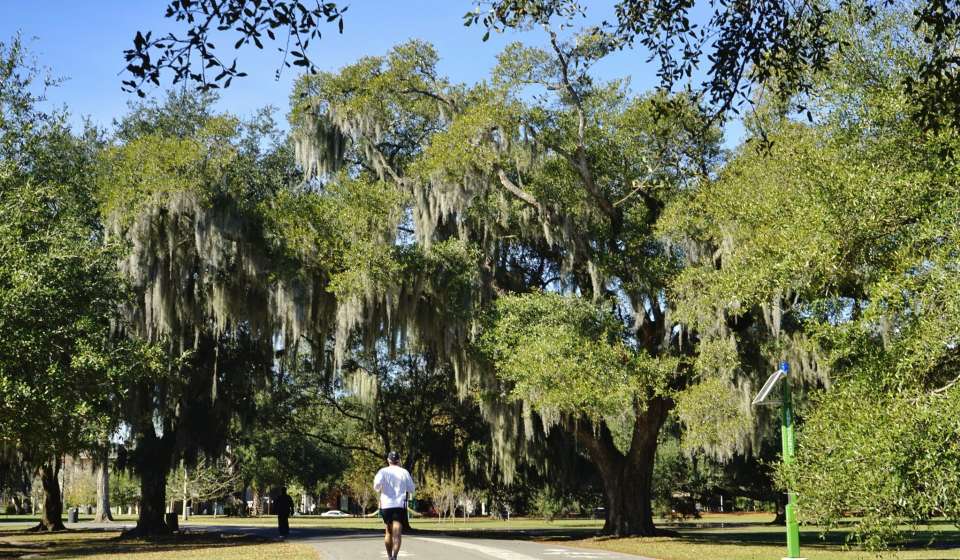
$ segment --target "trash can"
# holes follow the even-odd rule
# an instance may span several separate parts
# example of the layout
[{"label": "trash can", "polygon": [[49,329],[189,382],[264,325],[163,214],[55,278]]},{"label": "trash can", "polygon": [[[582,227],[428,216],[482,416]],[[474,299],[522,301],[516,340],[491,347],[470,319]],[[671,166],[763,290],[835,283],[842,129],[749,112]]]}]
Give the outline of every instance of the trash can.
[{"label": "trash can", "polygon": [[68,511],[68,522],[71,523],[77,523],[78,521],[78,509],[76,508],[70,508]]}]

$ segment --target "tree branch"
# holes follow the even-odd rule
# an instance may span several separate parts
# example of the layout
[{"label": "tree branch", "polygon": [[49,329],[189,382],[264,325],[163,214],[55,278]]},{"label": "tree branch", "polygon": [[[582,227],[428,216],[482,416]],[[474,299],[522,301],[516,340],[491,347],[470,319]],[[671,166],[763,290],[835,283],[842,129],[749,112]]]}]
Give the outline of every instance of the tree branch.
[{"label": "tree branch", "polygon": [[364,452],[378,459],[382,459],[380,452],[361,445],[353,445],[318,434],[292,429],[290,430],[281,430],[289,434],[308,437],[329,445],[343,449]]},{"label": "tree branch", "polygon": [[347,411],[342,406],[335,398],[331,397],[325,393],[319,392],[317,395],[328,404],[335,408],[339,413],[346,417],[362,423],[372,428],[372,424],[369,419]]},{"label": "tree branch", "polygon": [[517,186],[507,175],[498,164],[495,168],[499,179],[502,185],[514,196],[542,213],[546,212],[544,207],[534,196]]},{"label": "tree branch", "polygon": [[573,103],[578,118],[577,144],[574,154],[555,146],[549,146],[565,157],[578,173],[585,187],[603,212],[612,219],[616,219],[617,210],[602,194],[597,187],[588,161],[586,149],[586,115],[582,97],[574,86],[569,73],[569,59],[560,46],[556,32],[550,30],[550,42],[557,56],[560,67],[563,87],[569,95]]},{"label": "tree branch", "polygon": [[398,92],[402,94],[417,94],[432,98],[445,104],[453,110],[457,110],[457,106],[455,102],[447,96],[440,93],[436,93],[418,88],[409,87]]}]

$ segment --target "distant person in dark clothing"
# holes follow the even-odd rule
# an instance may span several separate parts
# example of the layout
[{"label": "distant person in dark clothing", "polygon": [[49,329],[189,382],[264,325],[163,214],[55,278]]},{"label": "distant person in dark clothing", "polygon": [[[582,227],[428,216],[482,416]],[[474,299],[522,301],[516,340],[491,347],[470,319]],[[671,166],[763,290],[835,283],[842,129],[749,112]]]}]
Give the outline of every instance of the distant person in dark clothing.
[{"label": "distant person in dark clothing", "polygon": [[289,534],[289,524],[288,520],[290,515],[294,514],[294,504],[292,499],[287,493],[287,487],[281,487],[277,502],[277,510],[279,530],[280,535],[285,536]]}]

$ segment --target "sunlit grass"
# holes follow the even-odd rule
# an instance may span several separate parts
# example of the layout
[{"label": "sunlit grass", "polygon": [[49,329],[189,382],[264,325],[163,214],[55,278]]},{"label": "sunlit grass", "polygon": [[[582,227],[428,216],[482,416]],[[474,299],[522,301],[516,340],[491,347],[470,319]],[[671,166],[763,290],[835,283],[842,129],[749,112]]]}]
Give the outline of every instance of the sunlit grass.
[{"label": "sunlit grass", "polygon": [[[712,560],[771,560],[786,556],[786,545],[754,544],[736,544],[706,540],[702,542],[691,542],[682,538],[657,537],[652,538],[602,539],[590,539],[572,542],[566,542],[562,544],[640,555],[661,560],[702,560],[708,558]],[[863,551],[845,550],[836,545],[805,543],[801,548],[801,555],[812,560],[874,560],[878,558],[877,554]],[[935,550],[910,550],[885,553],[878,557],[885,559],[912,560],[945,560],[960,559],[960,549]]]},{"label": "sunlit grass", "polygon": [[[563,544],[635,554],[663,560],[697,560],[708,558],[715,560],[766,560],[784,557],[786,553],[784,528],[763,523],[742,524],[729,522],[723,517],[712,516],[705,519],[702,527],[678,529],[675,537],[637,538],[618,539],[594,537],[567,542]],[[878,558],[904,560],[947,560],[960,559],[960,533],[954,525],[945,522],[915,527],[904,527],[907,538],[896,547],[902,549],[887,551],[881,554],[845,547],[846,530],[840,530],[823,535],[817,527],[801,527],[801,555],[812,560],[870,560]],[[725,527],[716,522],[723,518]]]},{"label": "sunlit grass", "polygon": [[[450,533],[473,537],[508,538],[532,538],[575,546],[631,553],[661,560],[762,560],[785,556],[784,527],[769,524],[773,517],[770,513],[741,513],[737,514],[706,514],[701,518],[671,524],[661,519],[658,526],[677,532],[671,537],[615,539],[596,536],[604,524],[600,519],[563,519],[550,522],[534,518],[513,518],[508,521],[481,517],[451,519],[417,518],[410,522],[417,531]],[[195,534],[193,542],[115,541],[116,532],[72,532],[52,535],[15,533],[36,522],[36,517],[22,516],[0,524],[0,543],[7,541],[28,545],[18,555],[37,552],[37,547],[48,541],[51,548],[38,558],[67,558],[83,547],[87,558],[133,558],[150,560],[168,557],[176,549],[178,558],[240,558],[315,558],[309,548],[293,547],[287,544],[229,537],[207,543]],[[940,522],[931,525],[907,528],[908,539],[898,544],[905,550],[885,553],[882,558],[902,560],[960,560],[960,532],[952,523]],[[876,554],[844,548],[845,529],[828,533],[824,539],[816,527],[802,527],[802,554],[812,560],[866,560],[878,558]],[[380,531],[383,526],[379,518],[327,518],[316,516],[295,516],[290,520],[296,538],[296,529]],[[234,517],[192,516],[187,525],[276,528],[277,518],[273,516],[239,518]],[[0,544],[0,557],[9,557],[10,545]],[[119,523],[132,524],[136,518],[125,516],[117,519]]]},{"label": "sunlit grass", "polygon": [[46,559],[82,558],[86,560],[159,560],[173,558],[180,560],[227,560],[262,559],[267,558],[281,560],[315,560],[320,556],[313,548],[307,545],[283,542],[274,542],[242,536],[226,536],[206,534],[189,534],[157,539],[118,539],[119,531],[70,531],[52,534],[38,533],[8,532],[0,536],[0,558],[16,558],[24,556]]},{"label": "sunlit grass", "polygon": [[[486,517],[470,517],[466,519],[461,518],[455,519],[419,518],[411,519],[411,525],[415,530],[448,532],[455,531],[487,531],[491,532],[530,531],[558,531],[570,530],[581,531],[587,534],[599,531],[603,525],[603,520],[585,519],[563,519],[550,522],[534,518],[515,518],[508,520],[499,520]],[[316,516],[295,516],[290,519],[290,526],[294,528],[367,529],[382,529],[383,525],[379,517],[358,517],[328,518]],[[277,520],[275,516],[248,517],[244,518],[232,517],[192,516],[187,523],[201,525],[242,526],[276,526]]]}]

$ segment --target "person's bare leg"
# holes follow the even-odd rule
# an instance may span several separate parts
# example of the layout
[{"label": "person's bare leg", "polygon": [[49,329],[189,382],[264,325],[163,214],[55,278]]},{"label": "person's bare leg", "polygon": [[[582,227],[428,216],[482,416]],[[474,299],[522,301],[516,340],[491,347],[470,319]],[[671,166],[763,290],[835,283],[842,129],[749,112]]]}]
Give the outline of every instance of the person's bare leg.
[{"label": "person's bare leg", "polygon": [[393,559],[393,546],[392,529],[392,525],[386,525],[385,528],[384,542],[387,556],[388,560]]},{"label": "person's bare leg", "polygon": [[394,521],[391,526],[392,532],[392,539],[393,543],[392,554],[393,554],[392,558],[396,559],[398,557],[401,545],[402,535],[402,523],[398,521]]}]

